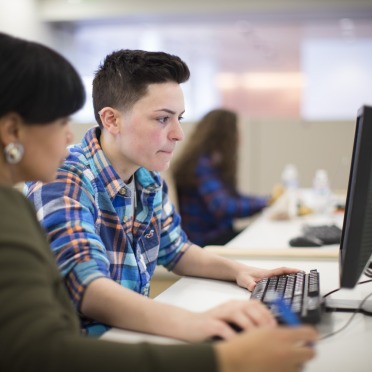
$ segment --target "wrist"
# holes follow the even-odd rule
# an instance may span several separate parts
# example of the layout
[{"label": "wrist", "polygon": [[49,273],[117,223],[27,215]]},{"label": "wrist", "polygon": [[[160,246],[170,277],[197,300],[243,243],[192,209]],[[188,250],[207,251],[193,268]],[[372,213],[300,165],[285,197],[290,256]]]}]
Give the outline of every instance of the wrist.
[{"label": "wrist", "polygon": [[219,372],[228,372],[239,371],[239,365],[235,362],[236,358],[234,356],[235,352],[230,346],[230,341],[229,343],[222,341],[223,342],[218,342],[214,344],[214,349],[217,361],[218,369]]}]

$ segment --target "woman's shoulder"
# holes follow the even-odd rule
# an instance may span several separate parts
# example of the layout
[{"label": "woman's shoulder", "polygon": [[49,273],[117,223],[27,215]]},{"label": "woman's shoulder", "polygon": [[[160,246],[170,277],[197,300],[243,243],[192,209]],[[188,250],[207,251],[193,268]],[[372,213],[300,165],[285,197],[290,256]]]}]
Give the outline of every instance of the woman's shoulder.
[{"label": "woman's shoulder", "polygon": [[0,186],[0,208],[2,212],[0,215],[0,221],[2,228],[10,228],[15,224],[20,227],[25,225],[31,219],[29,218],[35,219],[35,212],[32,206],[22,192],[17,189],[13,187],[8,187]]},{"label": "woman's shoulder", "polygon": [[0,215],[0,243],[11,242],[24,246],[41,246],[36,250],[40,250],[42,245],[45,245],[45,237],[44,232],[37,219],[35,208],[32,204],[21,191],[11,187],[0,187],[0,209],[2,212]]},{"label": "woman's shoulder", "polygon": [[27,200],[26,199],[20,190],[14,187],[4,186],[0,186],[0,202],[1,208],[12,207],[18,207],[16,206],[27,204]]}]

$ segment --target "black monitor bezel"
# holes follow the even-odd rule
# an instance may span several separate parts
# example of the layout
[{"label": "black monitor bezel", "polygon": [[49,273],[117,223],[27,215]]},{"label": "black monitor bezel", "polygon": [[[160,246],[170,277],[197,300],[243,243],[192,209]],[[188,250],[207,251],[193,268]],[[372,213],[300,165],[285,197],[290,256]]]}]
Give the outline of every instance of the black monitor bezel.
[{"label": "black monitor bezel", "polygon": [[344,218],[340,248],[339,260],[340,276],[340,286],[343,288],[354,288],[358,281],[365,267],[369,262],[372,252],[372,141],[372,107],[368,106],[362,106],[358,111],[355,132],[348,186]]}]

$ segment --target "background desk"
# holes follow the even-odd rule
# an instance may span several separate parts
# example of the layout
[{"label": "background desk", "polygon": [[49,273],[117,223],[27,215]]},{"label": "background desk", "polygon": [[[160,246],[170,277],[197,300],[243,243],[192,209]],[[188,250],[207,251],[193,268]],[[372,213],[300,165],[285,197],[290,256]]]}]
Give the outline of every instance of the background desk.
[{"label": "background desk", "polygon": [[[316,358],[306,365],[305,372],[367,372],[371,372],[372,360],[372,318],[361,315],[357,315],[349,326],[341,332],[327,339],[319,341],[316,346],[317,354]],[[233,283],[197,278],[183,278],[158,296],[155,300],[189,309],[195,311],[204,311],[229,299],[245,299],[249,296],[249,292]],[[299,268],[307,271],[314,268],[319,270],[321,278],[321,290],[323,294],[338,286],[338,265],[336,260],[302,260],[288,259],[276,260],[238,260],[249,265],[270,268],[286,265]],[[146,341],[160,343],[181,343],[178,341],[161,337],[122,330],[112,329],[104,334],[101,338],[123,342],[135,342]],[[340,329],[350,318],[351,313],[325,313],[320,325],[318,326],[321,336]],[[362,295],[372,292],[372,285],[368,284],[360,288]]]},{"label": "background desk", "polygon": [[[343,220],[343,213],[317,214],[310,214],[305,216],[282,220],[273,220],[271,217],[275,209],[282,200],[278,200],[278,202],[265,210],[243,231],[228,243],[224,246],[208,246],[207,249],[215,253],[230,257],[238,258],[253,257],[269,257],[267,258],[280,257],[319,258],[330,258],[335,259],[338,257],[339,245],[330,245],[321,247],[309,248],[294,248],[289,246],[289,239],[303,234],[301,230],[304,224],[315,225],[334,224],[342,228]],[[310,191],[305,189],[299,191],[304,197],[309,198]]]}]

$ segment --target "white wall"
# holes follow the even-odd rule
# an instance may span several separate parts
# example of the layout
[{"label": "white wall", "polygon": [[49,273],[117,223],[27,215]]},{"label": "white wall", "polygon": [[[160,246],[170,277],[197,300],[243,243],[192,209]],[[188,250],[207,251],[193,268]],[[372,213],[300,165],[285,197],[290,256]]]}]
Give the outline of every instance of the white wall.
[{"label": "white wall", "polygon": [[171,16],[178,13],[185,17],[203,14],[208,16],[233,12],[237,14],[248,11],[253,15],[260,17],[268,17],[272,19],[279,17],[297,16],[301,13],[305,12],[307,16],[317,15],[322,16],[327,15],[338,17],[346,12],[351,16],[365,12],[371,8],[370,0],[274,0],[203,0],[144,0],[140,1],[124,0],[81,0],[77,1],[55,0],[39,0],[42,16],[44,20],[59,21],[87,19],[114,18],[120,16],[132,17],[165,16]]},{"label": "white wall", "polygon": [[52,47],[53,43],[53,39],[49,30],[49,26],[41,22],[39,2],[36,0],[14,0],[10,1],[4,0],[0,0],[0,31],[19,37],[35,41],[41,42]]},{"label": "white wall", "polygon": [[[348,181],[355,127],[355,121],[329,122],[302,122],[298,120],[249,120],[249,118],[242,118],[240,127],[241,139],[239,151],[239,186],[240,190],[248,193],[267,194],[271,193],[273,186],[281,181],[281,174],[286,164],[292,163],[298,168],[300,187],[312,187],[312,180],[317,169],[325,169],[329,175],[330,185],[333,190],[346,190]],[[194,129],[194,123],[184,123],[185,139]],[[178,144],[175,155],[177,156],[187,140]]]},{"label": "white wall", "polygon": [[241,188],[247,191],[262,193],[267,193],[271,191],[274,184],[280,182],[281,174],[286,164],[292,163],[298,168],[300,187],[311,187],[316,169],[325,169],[329,176],[331,188],[338,190],[346,190],[348,180],[355,126],[355,121],[327,122],[304,122],[292,120],[251,121],[247,120],[243,126],[243,133],[240,168],[240,182]]},{"label": "white wall", "polygon": [[[332,188],[346,188],[354,129],[353,122],[310,123],[306,125],[298,120],[285,121],[263,120],[250,121],[246,118],[242,134],[241,162],[240,167],[240,187],[245,191],[264,193],[270,192],[272,185],[279,181],[281,171],[287,162],[295,163],[299,171],[301,185],[306,187],[310,185],[314,173],[317,168],[324,168],[329,172]],[[108,2],[94,1],[82,1],[80,7],[81,13],[77,12],[73,5],[67,5],[67,1],[57,0],[0,0],[0,31],[53,45],[53,37],[48,26],[40,20],[59,16],[66,17],[67,12],[72,19],[82,14],[88,16],[93,13],[88,8],[94,9],[94,16],[100,15],[99,8],[102,12],[102,3],[111,12],[116,9],[114,5],[133,13],[141,11],[140,3],[112,1]],[[257,10],[274,9],[271,3],[278,7],[297,3],[294,9],[299,9],[300,4],[310,6],[314,11],[316,2],[312,1],[300,2],[296,1],[262,2],[245,0],[228,2],[220,0],[217,9],[221,10],[222,5],[229,6],[235,4],[238,9],[244,5],[249,7],[252,11]],[[344,1],[329,0],[318,3],[326,7],[325,11],[332,8],[330,4],[338,4],[333,9],[336,14],[341,8],[350,7],[350,0]],[[141,1],[142,10],[148,12],[155,9],[159,11],[165,7],[167,0],[157,2],[148,2],[146,8]],[[75,140],[79,140],[91,124],[74,126]],[[371,4],[370,0],[357,0],[352,2],[358,9]],[[181,2],[190,8],[203,4],[205,8],[207,2]],[[171,0],[172,6],[170,10],[175,9],[177,1]],[[107,6],[109,2],[112,7]],[[188,130],[193,127],[189,125]]]}]

